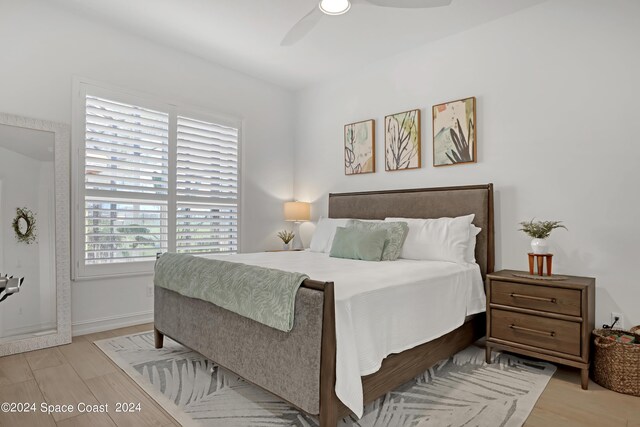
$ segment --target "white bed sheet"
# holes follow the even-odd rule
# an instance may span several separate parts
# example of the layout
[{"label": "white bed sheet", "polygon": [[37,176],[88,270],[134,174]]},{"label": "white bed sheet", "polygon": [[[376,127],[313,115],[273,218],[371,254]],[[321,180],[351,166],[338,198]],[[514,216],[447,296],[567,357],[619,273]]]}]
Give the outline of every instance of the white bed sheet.
[{"label": "white bed sheet", "polygon": [[363,412],[363,394],[361,376],[374,373],[380,368],[382,360],[390,354],[400,352],[435,339],[461,326],[467,316],[485,311],[485,296],[483,282],[478,264],[458,264],[449,262],[405,260],[371,262],[334,258],[325,253],[305,251],[291,251],[228,255],[215,258],[265,267],[304,273],[318,281],[333,281],[335,285],[335,302],[337,349],[336,360],[336,393],[339,399],[360,418]]}]

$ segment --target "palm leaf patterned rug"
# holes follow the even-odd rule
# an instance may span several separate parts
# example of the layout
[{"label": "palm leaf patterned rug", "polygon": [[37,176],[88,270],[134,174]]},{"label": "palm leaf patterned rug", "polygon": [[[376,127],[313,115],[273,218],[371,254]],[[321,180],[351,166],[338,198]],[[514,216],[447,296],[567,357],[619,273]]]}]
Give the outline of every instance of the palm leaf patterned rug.
[{"label": "palm leaf patterned rug", "polygon": [[[495,361],[489,365],[484,362],[484,348],[471,346],[450,358],[440,362],[420,376],[367,406],[363,418],[348,417],[339,422],[340,427],[497,426],[522,426],[556,368],[551,364],[529,360],[506,354],[494,353]],[[283,426],[310,427],[319,426],[316,419],[298,411],[269,393],[218,367],[203,356],[165,337],[163,349],[154,349],[152,331],[98,341],[96,345],[146,391],[155,400],[183,426],[223,426],[228,427]]]}]

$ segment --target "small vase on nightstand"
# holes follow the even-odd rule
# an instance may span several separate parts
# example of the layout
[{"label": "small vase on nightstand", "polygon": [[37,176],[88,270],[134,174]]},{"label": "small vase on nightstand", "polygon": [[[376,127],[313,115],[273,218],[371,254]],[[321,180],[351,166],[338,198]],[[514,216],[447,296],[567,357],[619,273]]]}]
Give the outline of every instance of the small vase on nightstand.
[{"label": "small vase on nightstand", "polygon": [[284,251],[288,251],[290,249],[290,245],[287,243],[288,244],[283,244],[283,249]]},{"label": "small vase on nightstand", "polygon": [[548,244],[546,240],[554,229],[561,228],[567,229],[562,223],[562,221],[534,221],[533,219],[530,221],[525,221],[520,223],[521,227],[519,230],[523,232],[532,238],[531,245],[532,253],[538,255],[548,253]]},{"label": "small vase on nightstand", "polygon": [[531,248],[533,253],[536,254],[544,254],[548,253],[548,243],[546,239],[537,238],[533,238],[531,242]]}]

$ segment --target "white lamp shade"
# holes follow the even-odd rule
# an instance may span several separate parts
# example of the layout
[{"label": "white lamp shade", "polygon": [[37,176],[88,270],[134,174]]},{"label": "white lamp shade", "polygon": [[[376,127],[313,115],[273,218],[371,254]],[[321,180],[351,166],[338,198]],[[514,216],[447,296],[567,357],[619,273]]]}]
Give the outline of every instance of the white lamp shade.
[{"label": "white lamp shade", "polygon": [[284,215],[286,221],[310,221],[310,204],[305,202],[300,202],[296,201],[294,202],[285,202],[284,207]]}]

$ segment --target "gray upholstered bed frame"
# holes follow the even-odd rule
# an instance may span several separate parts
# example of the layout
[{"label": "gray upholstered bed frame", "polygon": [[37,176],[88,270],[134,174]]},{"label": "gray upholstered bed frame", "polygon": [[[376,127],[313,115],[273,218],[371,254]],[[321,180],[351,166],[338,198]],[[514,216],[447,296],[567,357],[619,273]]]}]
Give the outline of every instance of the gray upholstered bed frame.
[{"label": "gray upholstered bed frame", "polygon": [[[155,346],[160,349],[165,335],[202,354],[216,363],[285,400],[305,412],[319,417],[321,427],[335,427],[340,418],[351,413],[335,396],[335,361],[336,353],[334,299],[334,283],[306,280],[298,292],[296,299],[294,328],[288,333],[279,331],[233,313],[201,300],[189,298],[159,287],[155,287]],[[382,219],[389,216],[422,218],[453,217],[475,213],[474,225],[483,228],[477,238],[476,258],[484,277],[494,269],[493,185],[489,185],[329,194],[329,217],[336,218]],[[475,316],[459,328],[444,336],[401,353],[388,356],[377,373],[362,377],[365,403],[372,401],[422,373],[438,361],[466,347],[485,334],[484,316]]]}]

